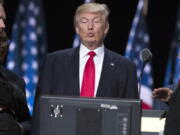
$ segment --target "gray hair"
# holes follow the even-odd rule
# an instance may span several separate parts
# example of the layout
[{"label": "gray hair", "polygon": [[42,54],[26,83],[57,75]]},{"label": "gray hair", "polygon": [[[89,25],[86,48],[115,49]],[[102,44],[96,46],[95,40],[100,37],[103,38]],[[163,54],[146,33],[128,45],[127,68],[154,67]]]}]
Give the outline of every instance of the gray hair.
[{"label": "gray hair", "polygon": [[103,15],[105,17],[106,21],[108,21],[109,13],[110,12],[108,6],[105,4],[96,3],[92,2],[93,3],[86,3],[79,6],[76,10],[74,17],[74,25],[76,25],[78,20],[79,15],[84,12],[95,13],[99,13]]}]

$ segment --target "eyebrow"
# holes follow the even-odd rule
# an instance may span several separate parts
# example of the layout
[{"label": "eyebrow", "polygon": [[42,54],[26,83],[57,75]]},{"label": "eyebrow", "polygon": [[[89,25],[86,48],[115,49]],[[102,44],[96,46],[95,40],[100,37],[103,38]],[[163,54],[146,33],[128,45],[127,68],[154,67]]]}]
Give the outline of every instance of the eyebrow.
[{"label": "eyebrow", "polygon": [[[92,18],[92,20],[97,19],[103,19],[100,17],[96,17]],[[80,17],[80,20],[84,19],[88,19],[88,20],[90,19],[86,17],[82,17],[81,19]]]},{"label": "eyebrow", "polygon": [[83,17],[79,19],[82,19],[80,20],[85,19],[89,19],[85,17]]}]

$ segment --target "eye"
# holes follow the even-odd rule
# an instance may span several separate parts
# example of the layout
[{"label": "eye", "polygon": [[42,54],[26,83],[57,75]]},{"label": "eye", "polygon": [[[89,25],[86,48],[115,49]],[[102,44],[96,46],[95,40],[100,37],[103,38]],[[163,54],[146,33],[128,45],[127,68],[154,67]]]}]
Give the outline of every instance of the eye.
[{"label": "eye", "polygon": [[89,21],[87,19],[83,18],[79,21],[82,23],[87,23]]},{"label": "eye", "polygon": [[101,22],[101,18],[96,18],[92,21],[95,23],[100,23]]}]

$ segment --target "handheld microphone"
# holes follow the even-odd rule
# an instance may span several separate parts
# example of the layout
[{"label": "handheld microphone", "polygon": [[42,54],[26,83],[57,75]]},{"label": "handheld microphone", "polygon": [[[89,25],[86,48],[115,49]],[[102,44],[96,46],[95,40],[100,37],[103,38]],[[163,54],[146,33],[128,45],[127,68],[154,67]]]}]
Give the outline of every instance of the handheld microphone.
[{"label": "handheld microphone", "polygon": [[152,55],[151,51],[147,48],[146,48],[142,50],[141,49],[140,56],[140,57],[142,61],[142,65],[140,74],[139,79],[138,83],[139,81],[139,91],[138,89],[139,93],[139,97],[140,97],[141,91],[141,81],[144,69],[145,66],[147,62],[148,62],[152,59]]}]

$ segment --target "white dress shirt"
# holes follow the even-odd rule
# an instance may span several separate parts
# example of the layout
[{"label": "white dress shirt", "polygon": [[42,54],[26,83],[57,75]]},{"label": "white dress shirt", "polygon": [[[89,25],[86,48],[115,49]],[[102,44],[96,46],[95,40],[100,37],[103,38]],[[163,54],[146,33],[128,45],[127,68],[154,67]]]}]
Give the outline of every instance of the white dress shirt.
[{"label": "white dress shirt", "polygon": [[95,68],[95,86],[94,97],[96,97],[98,86],[101,74],[103,61],[104,57],[104,46],[103,44],[99,47],[94,50],[90,50],[82,44],[80,46],[80,51],[79,60],[80,58],[79,67],[79,71],[80,87],[80,91],[81,93],[81,89],[83,77],[84,69],[87,61],[89,57],[88,52],[90,51],[94,51],[96,54],[93,59],[94,60]]}]

